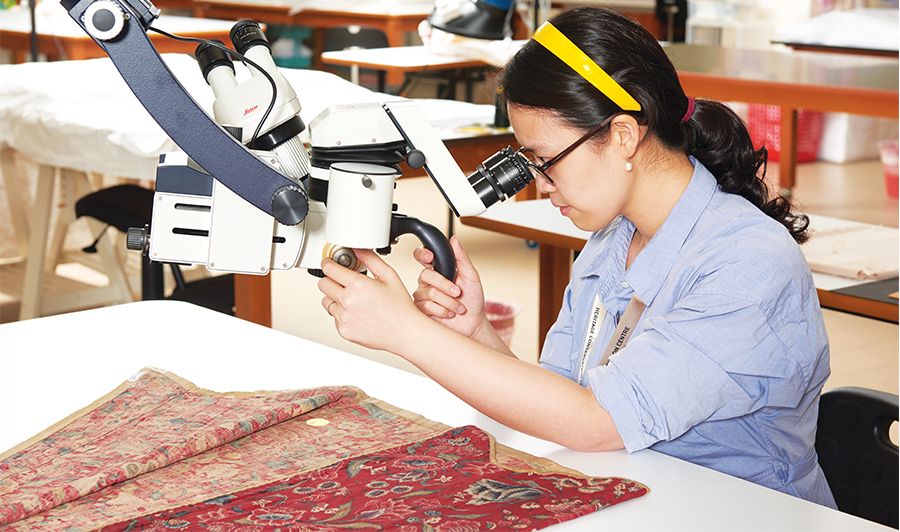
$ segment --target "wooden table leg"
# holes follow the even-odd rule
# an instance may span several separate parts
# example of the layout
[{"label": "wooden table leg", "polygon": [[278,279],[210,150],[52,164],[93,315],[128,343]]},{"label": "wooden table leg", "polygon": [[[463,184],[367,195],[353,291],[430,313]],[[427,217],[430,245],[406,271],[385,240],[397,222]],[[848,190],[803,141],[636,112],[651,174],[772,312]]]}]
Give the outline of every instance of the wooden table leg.
[{"label": "wooden table leg", "polygon": [[36,195],[30,223],[30,236],[23,289],[22,293],[19,319],[24,320],[39,316],[41,311],[42,295],[42,282],[51,214],[55,185],[56,169],[48,166],[39,165]]},{"label": "wooden table leg", "polygon": [[563,301],[564,292],[569,281],[572,263],[572,250],[545,244],[541,244],[539,254],[540,258],[539,275],[539,322],[538,326],[539,342],[539,350],[543,347],[544,340],[550,328],[556,320]]},{"label": "wooden table leg", "polygon": [[[402,25],[396,20],[389,17],[386,21],[384,30],[386,35],[389,47],[400,47],[405,45],[405,36]],[[404,81],[404,74],[398,71],[392,70],[387,72],[386,77],[388,85],[395,86],[401,85]]]},{"label": "wooden table leg", "polygon": [[27,185],[23,177],[19,175],[13,150],[8,148],[1,148],[0,153],[0,174],[6,187],[7,205],[11,216],[11,221],[16,237],[18,255],[26,258],[30,233],[29,228],[28,213],[32,211],[31,206],[31,200]]},{"label": "wooden table leg", "polygon": [[325,68],[321,61],[321,54],[325,51],[326,29],[318,27],[314,27],[312,30],[313,50],[311,64],[312,68],[316,70],[325,70]]},{"label": "wooden table leg", "polygon": [[240,275],[235,274],[234,278],[235,288],[235,316],[271,328],[272,321],[270,276]]},{"label": "wooden table leg", "polygon": [[785,196],[789,196],[791,191],[795,184],[796,175],[797,153],[797,142],[798,112],[796,108],[781,107],[781,120],[779,178],[779,182],[781,189],[780,193]]}]

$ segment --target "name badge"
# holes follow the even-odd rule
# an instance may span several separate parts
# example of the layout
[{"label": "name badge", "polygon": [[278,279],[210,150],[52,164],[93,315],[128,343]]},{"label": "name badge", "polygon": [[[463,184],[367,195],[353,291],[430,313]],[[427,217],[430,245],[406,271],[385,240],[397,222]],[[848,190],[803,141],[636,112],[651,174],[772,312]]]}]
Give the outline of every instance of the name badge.
[{"label": "name badge", "polygon": [[584,374],[586,370],[587,361],[595,345],[597,336],[605,318],[606,314],[606,310],[600,298],[599,294],[596,294],[593,303],[581,353],[579,370],[577,383],[582,384]]}]

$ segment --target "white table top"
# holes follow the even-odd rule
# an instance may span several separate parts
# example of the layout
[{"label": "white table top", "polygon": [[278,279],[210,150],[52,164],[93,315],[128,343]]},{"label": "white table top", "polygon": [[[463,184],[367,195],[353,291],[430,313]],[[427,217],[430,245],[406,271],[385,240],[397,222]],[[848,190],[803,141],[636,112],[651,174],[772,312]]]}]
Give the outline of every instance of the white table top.
[{"label": "white table top", "polygon": [[331,60],[337,60],[343,62],[355,63],[376,64],[386,67],[403,68],[422,68],[433,67],[437,69],[443,68],[448,69],[473,63],[474,59],[453,55],[445,55],[434,53],[428,46],[404,46],[394,47],[322,52],[321,57],[326,64]]},{"label": "white table top", "polygon": [[[142,179],[154,179],[158,154],[176,149],[175,145],[153,120],[133,95],[108,58],[91,60],[0,65],[0,125],[0,146],[7,145],[33,161],[51,166]],[[351,83],[332,74],[313,70],[280,69],[297,93],[302,108],[300,116],[307,125],[326,107],[337,104],[392,101],[399,97],[375,92]],[[493,119],[493,106],[454,101],[416,99],[429,121],[446,140],[470,135],[453,130],[459,126],[476,123],[490,123]],[[175,76],[207,113],[211,114],[213,95],[193,57],[182,54],[163,54],[164,60]],[[240,80],[248,76],[242,64],[236,66]]]},{"label": "white table top", "polygon": [[518,433],[483,416],[429,379],[189,304],[155,300],[0,325],[0,450],[8,449],[111,390],[141,368],[151,366],[174,372],[199,386],[217,391],[279,390],[330,385],[355,385],[374,397],[448,425],[474,424],[491,433],[499,442],[592,475],[628,477],[646,484],[652,492],[644,497],[559,525],[555,530],[627,530],[742,531],[808,530],[846,532],[888,528],[649,450],[628,454],[623,451],[596,453],[577,452]]},{"label": "white table top", "polygon": [[431,69],[435,70],[477,66],[501,66],[528,41],[521,40],[486,41],[474,39],[454,39],[447,43],[436,43],[432,41],[431,45],[405,46],[323,52],[321,56],[324,63],[351,64],[361,64],[414,71]]},{"label": "white table top", "polygon": [[586,6],[604,7],[611,8],[616,8],[624,10],[643,10],[655,11],[656,7],[656,0],[554,0],[563,5]]},{"label": "white table top", "polygon": [[278,7],[288,7],[290,14],[296,14],[306,10],[318,10],[350,14],[396,16],[420,16],[424,19],[430,14],[434,6],[432,0],[394,0],[390,1],[378,0],[205,0],[212,3],[236,5]]},{"label": "white table top", "polygon": [[778,42],[880,50],[898,50],[898,38],[900,38],[900,22],[897,9],[858,8],[851,10],[834,10],[812,18],[783,25],[776,29],[773,40]]},{"label": "white table top", "polygon": [[[591,233],[579,229],[567,218],[561,215],[548,198],[524,201],[509,201],[496,205],[478,217],[578,239],[588,240]],[[810,226],[813,231],[826,231],[856,227],[864,227],[872,225],[819,215],[810,215]],[[813,272],[814,283],[818,289],[834,290],[865,283],[869,281],[841,277]]]},{"label": "white table top", "polygon": [[[161,15],[153,25],[168,32],[176,34],[187,34],[205,32],[220,32],[228,33],[234,25],[234,21],[177,16]],[[35,27],[38,34],[69,38],[91,39],[88,35],[76,24],[61,6],[53,10],[43,9],[37,14]],[[29,12],[23,4],[7,10],[0,10],[0,31],[7,31],[19,33],[30,33],[30,17]]]}]

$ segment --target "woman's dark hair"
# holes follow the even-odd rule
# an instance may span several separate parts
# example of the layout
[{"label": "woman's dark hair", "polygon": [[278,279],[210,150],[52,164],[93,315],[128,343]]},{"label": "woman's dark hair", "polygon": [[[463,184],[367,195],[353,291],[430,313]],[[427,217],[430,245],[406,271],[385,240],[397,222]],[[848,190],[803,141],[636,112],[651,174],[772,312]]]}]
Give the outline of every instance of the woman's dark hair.
[{"label": "woman's dark hair", "polygon": [[[552,19],[552,24],[585,52],[641,104],[642,110],[633,116],[664,145],[695,157],[713,174],[724,192],[740,195],[786,227],[796,242],[802,243],[807,239],[808,217],[791,213],[790,200],[780,196],[770,200],[768,188],[764,182],[767,158],[766,148],[755,150],[745,125],[731,109],[715,100],[696,100],[694,111],[686,122],[682,122],[689,105],[673,65],[655,38],[641,26],[625,16],[604,8],[579,8],[564,12]],[[501,75],[501,87],[506,100],[513,105],[549,111],[573,127],[586,132],[612,114],[622,112],[620,108],[581,76],[540,44],[531,39],[510,61]],[[608,130],[597,135],[602,141]]]}]

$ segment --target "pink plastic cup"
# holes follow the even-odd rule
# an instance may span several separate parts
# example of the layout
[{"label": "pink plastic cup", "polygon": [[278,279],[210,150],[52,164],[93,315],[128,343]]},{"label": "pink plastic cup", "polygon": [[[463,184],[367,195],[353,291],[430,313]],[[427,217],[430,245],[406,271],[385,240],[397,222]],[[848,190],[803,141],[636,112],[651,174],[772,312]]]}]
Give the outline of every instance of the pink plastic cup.
[{"label": "pink plastic cup", "polygon": [[883,140],[878,142],[878,146],[883,167],[886,191],[888,196],[895,199],[898,199],[898,140]]}]

